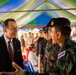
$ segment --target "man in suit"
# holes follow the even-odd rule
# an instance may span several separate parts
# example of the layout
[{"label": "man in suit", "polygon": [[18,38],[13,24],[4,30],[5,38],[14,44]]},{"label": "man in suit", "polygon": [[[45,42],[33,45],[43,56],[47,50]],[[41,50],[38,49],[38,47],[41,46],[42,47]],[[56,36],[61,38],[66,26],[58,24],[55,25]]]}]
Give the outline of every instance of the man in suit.
[{"label": "man in suit", "polygon": [[[3,24],[3,29],[4,33],[0,38],[0,72],[4,71],[7,72],[14,71],[14,67],[13,69],[12,64],[13,61],[17,63],[22,69],[23,67],[23,62],[21,50],[21,46],[19,41],[20,40],[16,39],[17,31],[17,25],[15,20],[13,19],[8,19],[4,21]],[[7,42],[11,41],[10,42],[10,43]]]}]

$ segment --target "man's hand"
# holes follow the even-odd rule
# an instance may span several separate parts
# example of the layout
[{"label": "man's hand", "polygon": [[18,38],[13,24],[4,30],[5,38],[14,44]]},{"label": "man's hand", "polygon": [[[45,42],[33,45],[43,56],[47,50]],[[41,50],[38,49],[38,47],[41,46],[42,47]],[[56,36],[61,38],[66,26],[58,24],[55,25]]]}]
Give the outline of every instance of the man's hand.
[{"label": "man's hand", "polygon": [[24,75],[24,73],[23,69],[14,62],[12,62],[13,67],[17,70],[13,72],[2,72],[2,75]]}]

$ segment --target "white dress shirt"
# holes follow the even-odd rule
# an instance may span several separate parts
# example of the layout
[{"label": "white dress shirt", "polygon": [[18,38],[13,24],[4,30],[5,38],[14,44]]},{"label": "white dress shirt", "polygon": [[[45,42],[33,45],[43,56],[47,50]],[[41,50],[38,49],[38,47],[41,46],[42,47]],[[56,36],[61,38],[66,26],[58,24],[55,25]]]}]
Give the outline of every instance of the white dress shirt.
[{"label": "white dress shirt", "polygon": [[[14,53],[13,45],[12,38],[10,41],[4,34],[5,43],[6,41],[7,48],[8,50],[8,42],[11,41],[10,43],[13,53]],[[9,53],[9,50],[8,51]]]},{"label": "white dress shirt", "polygon": [[35,72],[39,71],[38,70],[38,67],[34,66],[38,64],[38,59],[36,55],[36,54],[31,51],[30,50],[28,57],[28,59],[31,63],[33,67]]}]

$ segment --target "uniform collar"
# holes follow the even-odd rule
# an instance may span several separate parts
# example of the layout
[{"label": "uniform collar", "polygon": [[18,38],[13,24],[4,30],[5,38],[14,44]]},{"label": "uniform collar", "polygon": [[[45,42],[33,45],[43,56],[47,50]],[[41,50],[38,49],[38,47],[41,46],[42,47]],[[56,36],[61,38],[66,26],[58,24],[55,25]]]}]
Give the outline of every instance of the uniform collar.
[{"label": "uniform collar", "polygon": [[68,43],[70,39],[71,38],[66,38],[63,44],[62,43],[62,47],[59,49],[62,51],[66,49],[67,48],[65,48]]}]

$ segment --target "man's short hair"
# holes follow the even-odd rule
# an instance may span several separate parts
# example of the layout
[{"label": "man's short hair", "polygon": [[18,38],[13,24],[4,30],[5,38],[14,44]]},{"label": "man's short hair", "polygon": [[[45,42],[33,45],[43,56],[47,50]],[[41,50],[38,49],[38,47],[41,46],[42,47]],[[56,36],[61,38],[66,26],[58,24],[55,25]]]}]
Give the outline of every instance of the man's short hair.
[{"label": "man's short hair", "polygon": [[11,21],[16,22],[15,19],[6,19],[3,23],[3,27],[7,27],[8,26],[8,22]]}]

